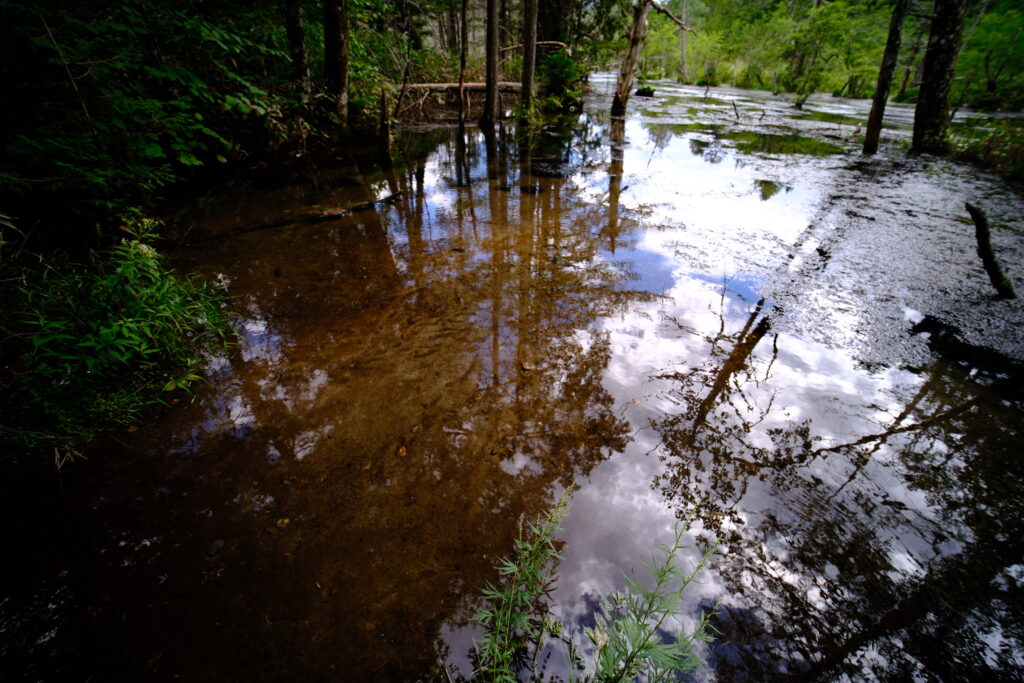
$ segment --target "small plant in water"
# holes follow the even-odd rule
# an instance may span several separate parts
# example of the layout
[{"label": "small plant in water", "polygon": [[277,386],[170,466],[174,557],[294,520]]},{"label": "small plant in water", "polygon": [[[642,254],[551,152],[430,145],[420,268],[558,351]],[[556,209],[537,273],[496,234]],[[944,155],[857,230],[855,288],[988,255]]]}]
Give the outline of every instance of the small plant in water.
[{"label": "small plant in water", "polygon": [[[694,630],[688,634],[676,619],[684,590],[694,581],[715,551],[712,547],[689,572],[680,565],[678,555],[687,546],[682,542],[690,524],[679,525],[672,544],[658,546],[660,555],[642,564],[654,583],[649,589],[633,574],[626,579],[627,590],[602,601],[600,611],[594,615],[595,627],[585,630],[591,645],[583,648],[572,639],[572,630],[549,618],[548,609],[540,600],[550,591],[555,576],[546,568],[561,556],[552,539],[568,510],[568,490],[556,505],[518,535],[513,556],[501,560],[498,567],[502,577],[499,586],[489,584],[481,591],[487,603],[473,618],[485,628],[477,650],[479,667],[475,674],[489,681],[516,682],[522,672],[527,680],[535,680],[538,655],[547,634],[559,640],[566,646],[570,681],[622,681],[627,680],[666,681],[702,666],[694,646],[711,640],[713,611],[702,613]],[[533,652],[527,668],[527,654],[532,646]]]},{"label": "small plant in water", "polygon": [[553,538],[568,511],[568,500],[571,490],[566,490],[559,502],[539,518],[536,523],[527,523],[526,528],[520,528],[513,556],[500,560],[498,567],[501,578],[498,587],[488,583],[481,592],[488,604],[472,618],[485,628],[478,646],[480,670],[492,681],[518,681],[517,672],[521,665],[524,653],[532,641],[537,652],[544,633],[552,630],[539,600],[550,590],[554,577],[547,568],[559,555]]}]

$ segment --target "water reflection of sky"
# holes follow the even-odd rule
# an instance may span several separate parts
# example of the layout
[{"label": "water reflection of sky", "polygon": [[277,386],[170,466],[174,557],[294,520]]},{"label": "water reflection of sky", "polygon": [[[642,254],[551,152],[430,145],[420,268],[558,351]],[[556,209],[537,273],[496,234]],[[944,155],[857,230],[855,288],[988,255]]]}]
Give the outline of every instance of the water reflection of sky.
[{"label": "water reflection of sky", "polygon": [[[333,224],[317,224],[238,241],[229,256],[243,301],[234,366],[219,360],[216,389],[175,434],[175,450],[188,456],[217,454],[228,471],[240,470],[229,501],[246,514],[281,514],[281,519],[254,523],[270,555],[302,558],[285,570],[301,573],[314,622],[361,644],[402,653],[412,622],[420,639],[443,638],[449,660],[468,675],[476,581],[527,500],[540,506],[573,478],[578,486],[563,536],[568,543],[553,598],[559,615],[576,626],[588,625],[594,603],[624,586],[623,574],[671,537],[676,522],[696,509],[690,563],[718,536],[722,546],[700,582],[688,591],[681,619],[691,626],[700,610],[722,599],[722,642],[705,653],[712,678],[760,680],[814,666],[831,656],[855,676],[883,675],[890,661],[918,674],[928,617],[915,595],[954,584],[959,566],[975,570],[976,548],[1019,529],[1019,511],[994,516],[991,475],[979,462],[1000,462],[1008,449],[979,437],[985,419],[1011,439],[1020,397],[991,394],[958,364],[940,363],[910,331],[932,300],[909,294],[921,279],[876,266],[904,240],[876,211],[857,184],[871,184],[845,157],[747,155],[709,131],[652,128],[647,114],[627,120],[621,158],[614,159],[608,124],[584,115],[576,138],[546,139],[545,173],[571,159],[567,178],[520,172],[510,143],[488,179],[488,153],[478,130],[467,131],[464,167],[451,137],[390,179],[368,178],[359,201],[403,196]],[[915,192],[920,230],[955,254],[948,198],[933,189]],[[890,330],[893,345],[915,347],[914,364],[852,342],[875,337],[871,319]],[[1014,640],[982,604],[984,657]],[[877,191],[894,208],[902,188],[929,186],[927,170],[901,168],[900,186]],[[971,573],[1014,586],[1020,569],[996,560]],[[763,105],[768,117],[784,118],[783,104],[747,94],[741,116]],[[318,592],[331,579],[334,599],[372,623],[337,624],[342,609]],[[692,124],[680,102],[651,106]],[[954,280],[960,272],[929,256],[926,262]],[[673,93],[699,106],[699,90],[676,87]],[[940,602],[931,609],[945,619],[957,604]],[[876,268],[870,283],[856,279],[867,262]],[[716,120],[733,116],[733,107],[716,103]],[[606,109],[598,78],[595,108]],[[849,186],[862,194],[843,204]]]},{"label": "water reflection of sky", "polygon": [[[892,677],[898,671],[928,672],[930,665],[917,644],[905,647],[924,628],[910,616],[904,629],[881,630],[861,640],[857,630],[872,633],[871,621],[905,596],[939,581],[940,568],[969,562],[972,544],[983,542],[975,528],[950,510],[948,498],[921,483],[921,462],[964,468],[967,455],[956,452],[957,426],[927,431],[962,408],[933,387],[945,374],[868,362],[838,334],[832,343],[793,333],[786,320],[830,306],[830,329],[853,330],[862,327],[864,311],[835,303],[816,275],[834,223],[820,214],[828,186],[842,186],[842,162],[797,157],[769,164],[720,147],[709,159],[703,132],[674,135],[651,148],[639,119],[628,120],[619,203],[641,227],[637,238],[602,256],[636,274],[628,284],[666,296],[595,323],[592,332],[609,335],[612,353],[602,381],[634,435],[626,447],[581,479],[563,535],[569,543],[559,567],[556,614],[579,629],[593,624],[591,614],[598,600],[624,588],[623,574],[671,537],[676,520],[697,509],[694,537],[723,540],[712,566],[687,596],[681,618],[692,626],[701,610],[721,598],[725,642],[708,654],[712,677],[761,679],[823,665],[822,648],[850,649],[830,664],[862,675]],[[582,197],[606,206],[612,177],[600,166],[573,176]],[[969,647],[997,668],[997,653],[1020,645],[997,625]],[[781,272],[788,295],[785,309],[760,300]],[[1003,582],[1021,582],[1013,565],[991,569]],[[762,192],[765,177],[785,191]],[[933,610],[947,614],[945,599],[937,598]],[[701,556],[696,548],[685,553],[692,564]],[[668,444],[682,433],[682,451]],[[466,645],[465,634],[448,641]]]}]

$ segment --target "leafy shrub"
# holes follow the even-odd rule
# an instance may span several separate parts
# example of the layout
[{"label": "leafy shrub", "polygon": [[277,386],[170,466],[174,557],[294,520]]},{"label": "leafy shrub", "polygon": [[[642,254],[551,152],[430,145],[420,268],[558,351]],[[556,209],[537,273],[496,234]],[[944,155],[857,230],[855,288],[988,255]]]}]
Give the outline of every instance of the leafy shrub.
[{"label": "leafy shrub", "polygon": [[228,327],[220,296],[198,276],[184,278],[176,275],[151,245],[153,221],[139,221],[133,236],[84,265],[56,259],[29,264],[4,264],[17,287],[4,293],[14,306],[3,323],[9,338],[22,341],[20,377],[11,383],[22,405],[4,411],[0,436],[25,448],[52,447],[65,454],[74,452],[78,445],[104,431],[123,426],[139,418],[143,408],[162,401],[161,393],[183,388],[200,379],[198,372],[205,353],[223,348],[228,338]]},{"label": "leafy shrub", "polygon": [[556,98],[562,110],[566,110],[578,107],[582,97],[581,84],[586,75],[586,71],[564,48],[556,52],[547,55],[538,63],[538,71],[539,79],[543,86],[542,92],[548,97]]}]

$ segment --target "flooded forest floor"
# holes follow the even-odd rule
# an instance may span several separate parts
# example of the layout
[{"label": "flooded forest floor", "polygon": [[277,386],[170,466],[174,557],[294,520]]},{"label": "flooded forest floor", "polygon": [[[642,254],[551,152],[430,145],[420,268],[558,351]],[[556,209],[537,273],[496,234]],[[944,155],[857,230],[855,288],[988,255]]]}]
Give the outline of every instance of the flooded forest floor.
[{"label": "flooded forest floor", "polygon": [[[671,537],[677,520],[693,514],[691,562],[718,537],[717,555],[684,601],[684,624],[719,600],[718,639],[702,652],[707,680],[1009,680],[1024,677],[1024,533],[1022,440],[1024,304],[996,298],[977,257],[965,200],[983,207],[993,225],[992,243],[1019,292],[1024,288],[1024,197],[995,177],[952,160],[905,155],[912,110],[891,104],[880,155],[860,157],[857,133],[871,103],[819,96],[799,111],[768,93],[656,83],[654,98],[633,98],[625,121],[609,120],[612,76],[597,74],[580,117],[526,135],[505,123],[489,136],[477,129],[436,126],[402,131],[393,172],[341,160],[282,187],[240,189],[197,202],[174,217],[176,264],[224,284],[237,314],[238,347],[207,365],[209,385],[155,422],[97,443],[84,461],[33,486],[4,491],[6,563],[0,609],[0,677],[46,680],[454,680],[470,676],[480,586],[496,579],[496,559],[509,553],[522,515],[535,516],[575,484],[552,603],[556,614],[580,640],[599,600],[624,587],[625,573]],[[559,675],[565,659],[555,652],[545,671]]]}]

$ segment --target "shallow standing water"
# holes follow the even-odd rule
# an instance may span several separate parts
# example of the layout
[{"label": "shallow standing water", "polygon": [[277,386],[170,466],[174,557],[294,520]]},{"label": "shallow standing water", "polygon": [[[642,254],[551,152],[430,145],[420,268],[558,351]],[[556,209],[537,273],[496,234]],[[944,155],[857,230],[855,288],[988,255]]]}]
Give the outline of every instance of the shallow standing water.
[{"label": "shallow standing water", "polygon": [[408,131],[398,144],[408,164],[389,172],[342,162],[298,186],[221,196],[183,218],[176,263],[220,279],[233,297],[241,343],[227,358],[214,361],[197,402],[110,443],[66,483],[67,518],[55,522],[78,540],[28,592],[3,602],[4,670],[41,678],[251,680],[413,680],[468,676],[479,586],[495,578],[494,561],[509,552],[521,515],[535,516],[575,484],[553,607],[573,629],[589,624],[592,607],[696,509],[689,562],[717,536],[719,551],[685,602],[684,623],[720,599],[717,640],[704,654],[707,679],[997,680],[1024,674],[1021,423],[1022,304],[995,300],[975,255],[963,201],[979,202],[991,215],[996,249],[1012,273],[1024,273],[1024,200],[998,181],[954,162],[902,156],[907,109],[893,107],[885,154],[862,160],[850,139],[868,104],[828,98],[808,102],[805,116],[764,93],[658,85],[655,99],[634,98],[624,123],[607,119],[611,80],[597,75],[582,117],[524,138],[507,125],[488,138],[475,128]]}]

